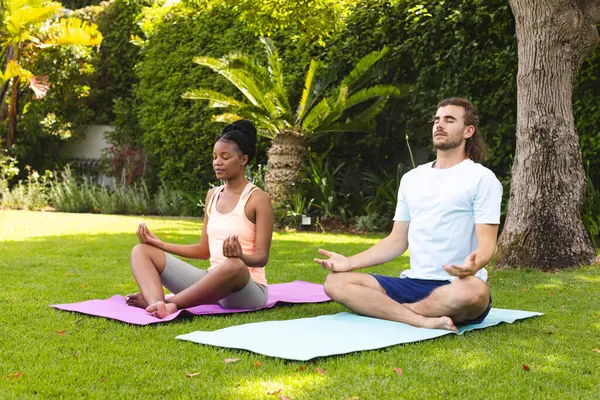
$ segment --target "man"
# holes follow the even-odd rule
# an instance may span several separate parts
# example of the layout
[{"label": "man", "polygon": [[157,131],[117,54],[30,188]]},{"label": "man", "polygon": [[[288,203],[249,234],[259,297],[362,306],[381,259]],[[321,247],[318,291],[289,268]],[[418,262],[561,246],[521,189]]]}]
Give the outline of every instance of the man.
[{"label": "man", "polygon": [[[479,164],[483,157],[484,145],[478,126],[478,117],[475,107],[467,99],[449,98],[439,104],[433,123],[433,146],[436,150],[436,161],[420,166],[404,175],[401,181],[392,233],[364,252],[348,257],[321,249],[318,251],[328,259],[314,259],[322,267],[331,271],[324,284],[325,290],[330,297],[358,314],[401,322],[420,327],[457,331],[456,325],[481,322],[490,311],[491,297],[486,281],[487,273],[483,267],[489,262],[495,252],[500,214],[502,186],[491,171]],[[403,254],[410,246],[410,269],[402,272],[400,278],[358,273],[353,271],[387,262]]]}]

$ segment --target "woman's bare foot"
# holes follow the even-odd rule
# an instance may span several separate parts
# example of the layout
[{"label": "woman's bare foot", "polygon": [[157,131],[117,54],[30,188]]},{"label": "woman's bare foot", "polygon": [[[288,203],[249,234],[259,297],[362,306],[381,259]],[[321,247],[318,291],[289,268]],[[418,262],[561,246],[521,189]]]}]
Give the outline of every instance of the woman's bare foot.
[{"label": "woman's bare foot", "polygon": [[440,317],[434,317],[428,318],[426,325],[424,327],[432,329],[440,329],[447,330],[455,332],[459,332],[451,318],[446,316]]},{"label": "woman's bare foot", "polygon": [[167,316],[176,312],[178,307],[173,303],[166,303],[163,301],[159,301],[149,306],[145,310],[150,313],[154,316],[161,319]]},{"label": "woman's bare foot", "polygon": [[125,298],[127,305],[139,308],[144,308],[144,309],[149,306],[148,305],[146,301],[140,292],[137,292],[137,293],[126,295]]}]

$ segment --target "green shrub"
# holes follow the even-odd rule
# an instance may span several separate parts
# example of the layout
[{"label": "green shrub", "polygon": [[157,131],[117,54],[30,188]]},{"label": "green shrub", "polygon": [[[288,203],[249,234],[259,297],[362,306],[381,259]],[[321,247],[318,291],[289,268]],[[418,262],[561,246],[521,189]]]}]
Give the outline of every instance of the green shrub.
[{"label": "green shrub", "polygon": [[49,193],[49,201],[55,207],[57,211],[75,213],[88,213],[94,211],[94,204],[93,200],[97,191],[97,187],[85,176],[80,183],[73,174],[68,165],[63,171],[57,174],[56,179],[51,182]]},{"label": "green shrub", "polygon": [[[590,177],[589,172],[586,177],[587,185],[587,189],[581,213],[582,220],[585,228],[588,233],[594,247],[598,247],[600,235],[600,191],[594,187],[591,177]],[[589,169],[589,163],[588,165],[588,171]]]},{"label": "green shrub", "polygon": [[137,215],[152,214],[151,199],[146,185],[143,181],[141,184],[128,187],[126,190],[120,192],[120,195],[123,201],[124,208],[123,213],[127,215]]},{"label": "green shrub", "polygon": [[181,191],[172,188],[168,186],[163,182],[162,182],[155,197],[156,209],[159,215],[171,216],[178,215],[183,215],[183,211],[185,206],[185,200]]},{"label": "green shrub", "polygon": [[9,181],[19,173],[19,169],[16,165],[18,164],[17,160],[13,157],[8,156],[5,154],[7,150],[0,150],[0,197],[4,191],[8,189],[9,185]]},{"label": "green shrub", "polygon": [[374,232],[379,230],[382,226],[381,216],[376,212],[370,213],[372,214],[361,215],[354,218],[355,229],[359,231],[370,232]]},{"label": "green shrub", "polygon": [[94,196],[92,200],[94,207],[94,211],[104,214],[116,214],[121,211],[120,198],[111,191],[106,186],[102,186],[96,191]]},{"label": "green shrub", "polygon": [[10,189],[6,188],[2,191],[0,205],[2,208],[35,210],[35,211],[42,210],[48,206],[48,188],[52,175],[49,170],[43,175],[39,175],[36,170],[31,170],[28,165],[26,169],[28,173],[27,178],[27,182],[20,181]]}]

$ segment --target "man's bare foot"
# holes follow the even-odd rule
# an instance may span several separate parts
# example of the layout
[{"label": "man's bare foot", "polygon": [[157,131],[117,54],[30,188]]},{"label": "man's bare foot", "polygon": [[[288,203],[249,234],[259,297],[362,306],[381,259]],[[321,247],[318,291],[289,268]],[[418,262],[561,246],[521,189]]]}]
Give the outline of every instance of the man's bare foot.
[{"label": "man's bare foot", "polygon": [[447,330],[455,332],[458,332],[458,330],[451,318],[446,316],[440,317],[434,317],[428,318],[426,325],[424,327],[432,329],[440,329]]},{"label": "man's bare foot", "polygon": [[167,316],[176,312],[178,307],[173,303],[166,303],[163,301],[159,301],[149,306],[145,310],[150,313],[154,316],[161,319]]},{"label": "man's bare foot", "polygon": [[144,309],[149,306],[148,305],[146,301],[140,292],[137,292],[137,293],[126,295],[125,298],[127,305],[140,308],[144,308]]}]

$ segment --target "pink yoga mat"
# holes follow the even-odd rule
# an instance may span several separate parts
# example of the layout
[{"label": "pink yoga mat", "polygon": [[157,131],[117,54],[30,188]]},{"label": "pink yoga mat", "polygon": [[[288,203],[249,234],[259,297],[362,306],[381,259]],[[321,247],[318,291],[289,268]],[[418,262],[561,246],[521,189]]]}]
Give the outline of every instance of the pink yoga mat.
[{"label": "pink yoga mat", "polygon": [[124,296],[117,295],[105,300],[92,300],[70,304],[50,305],[61,310],[76,312],[113,319],[136,325],[145,325],[169,321],[174,319],[181,315],[225,314],[252,311],[265,308],[271,308],[278,303],[317,303],[331,300],[325,293],[322,285],[303,281],[292,282],[268,285],[268,301],[264,306],[256,309],[225,309],[218,304],[202,305],[178,311],[162,319],[155,318],[144,310],[139,308],[127,306]]}]

